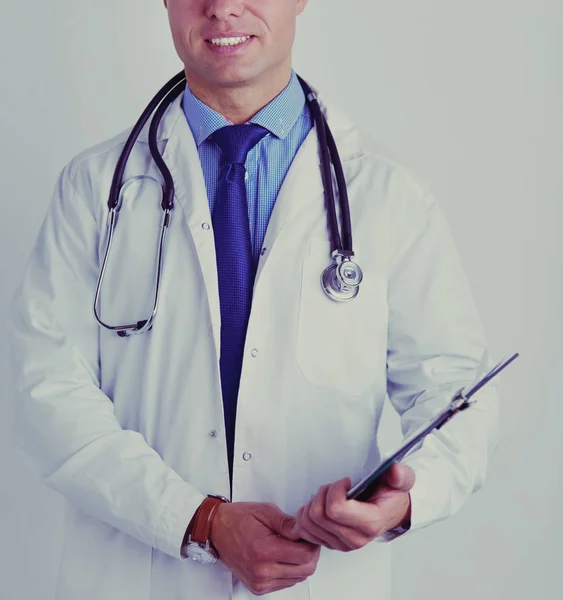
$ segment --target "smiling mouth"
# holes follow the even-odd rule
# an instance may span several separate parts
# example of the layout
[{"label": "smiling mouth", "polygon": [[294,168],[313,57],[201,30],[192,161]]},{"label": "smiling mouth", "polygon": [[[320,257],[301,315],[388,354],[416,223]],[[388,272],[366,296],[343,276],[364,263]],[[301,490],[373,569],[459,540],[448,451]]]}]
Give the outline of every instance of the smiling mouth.
[{"label": "smiling mouth", "polygon": [[215,46],[223,47],[232,46],[237,46],[244,43],[255,36],[242,36],[240,37],[227,37],[213,38],[205,41]]}]

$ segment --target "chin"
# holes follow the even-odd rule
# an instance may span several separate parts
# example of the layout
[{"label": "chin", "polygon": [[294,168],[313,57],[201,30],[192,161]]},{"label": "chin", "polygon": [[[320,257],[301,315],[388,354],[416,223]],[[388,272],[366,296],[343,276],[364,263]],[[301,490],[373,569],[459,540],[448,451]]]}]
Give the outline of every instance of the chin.
[{"label": "chin", "polygon": [[261,72],[256,69],[251,67],[244,68],[227,68],[211,72],[211,70],[206,71],[202,76],[203,80],[216,87],[238,87],[246,85],[258,79]]}]

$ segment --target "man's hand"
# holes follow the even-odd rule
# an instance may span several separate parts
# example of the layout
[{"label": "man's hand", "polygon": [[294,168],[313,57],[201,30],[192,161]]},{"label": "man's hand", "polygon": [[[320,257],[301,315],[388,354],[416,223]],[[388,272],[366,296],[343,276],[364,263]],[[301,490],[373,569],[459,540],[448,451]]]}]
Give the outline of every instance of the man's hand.
[{"label": "man's hand", "polygon": [[396,463],[384,474],[382,483],[367,503],[346,499],[346,494],[351,487],[350,479],[346,478],[329,485],[322,486],[309,503],[297,512],[294,534],[309,542],[345,552],[361,548],[387,531],[410,519],[410,497],[409,490],[413,487],[415,479],[414,471],[410,467]]},{"label": "man's hand", "polygon": [[295,520],[273,504],[261,503],[234,503],[220,505],[212,522],[211,541],[218,552],[221,561],[257,596],[291,587],[300,582],[304,581],[315,572],[320,553],[320,546],[302,541],[298,542],[300,535],[294,532]]}]

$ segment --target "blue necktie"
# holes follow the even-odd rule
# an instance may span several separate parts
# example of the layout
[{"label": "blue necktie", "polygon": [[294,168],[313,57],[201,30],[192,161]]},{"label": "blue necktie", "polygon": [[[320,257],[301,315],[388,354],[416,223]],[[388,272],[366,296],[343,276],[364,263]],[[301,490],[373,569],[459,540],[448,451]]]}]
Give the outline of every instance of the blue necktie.
[{"label": "blue necktie", "polygon": [[224,160],[220,177],[212,220],[213,224],[217,263],[221,318],[221,336],[220,369],[226,432],[227,449],[230,479],[232,484],[232,474],[237,400],[242,366],[245,341],[250,312],[255,272],[254,260],[252,254],[245,181],[245,163],[248,153],[268,132],[257,124],[225,126],[215,132],[209,137],[221,147]]}]

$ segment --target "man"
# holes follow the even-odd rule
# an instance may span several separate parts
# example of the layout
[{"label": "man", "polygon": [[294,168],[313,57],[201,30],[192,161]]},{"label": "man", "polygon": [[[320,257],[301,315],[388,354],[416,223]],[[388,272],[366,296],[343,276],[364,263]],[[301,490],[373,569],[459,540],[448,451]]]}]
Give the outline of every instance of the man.
[{"label": "man", "polygon": [[[381,600],[390,598],[389,541],[452,515],[483,482],[495,437],[497,400],[493,391],[482,392],[479,404],[432,435],[400,465],[394,465],[368,503],[346,500],[347,489],[378,459],[377,432],[386,393],[400,415],[405,435],[419,427],[473,376],[486,345],[452,238],[432,195],[399,166],[369,152],[356,129],[319,96],[342,158],[350,197],[355,251],[365,273],[359,296],[347,304],[330,301],[321,290],[320,275],[331,261],[315,127],[290,60],[296,21],[307,0],[167,0],[167,8],[175,46],[188,78],[184,94],[167,110],[157,140],[175,183],[175,203],[168,235],[159,312],[150,333],[122,338],[98,326],[90,312],[106,240],[107,198],[115,166],[126,138],[125,134],[81,154],[65,167],[13,306],[13,346],[16,399],[15,440],[45,484],[68,498],[63,555],[56,600],[228,599],[275,593],[275,598],[332,600],[369,594]],[[156,187],[138,176],[160,177],[147,151],[147,127],[134,148],[123,179],[136,185],[124,193],[119,227],[100,299],[105,322],[137,322],[146,311],[151,294],[158,212]],[[207,565],[186,558],[214,556],[221,560]],[[48,541],[33,541],[35,548],[48,548]],[[213,496],[230,496],[231,504]]]}]

